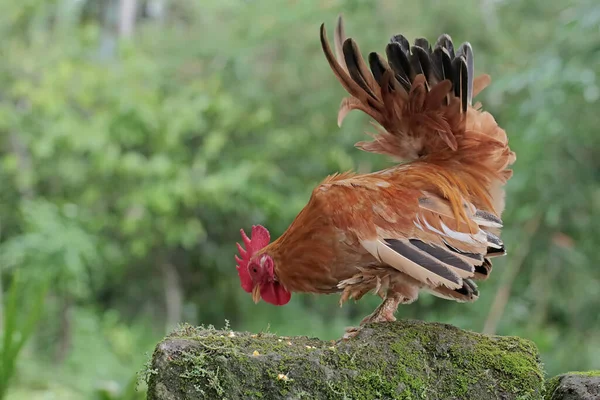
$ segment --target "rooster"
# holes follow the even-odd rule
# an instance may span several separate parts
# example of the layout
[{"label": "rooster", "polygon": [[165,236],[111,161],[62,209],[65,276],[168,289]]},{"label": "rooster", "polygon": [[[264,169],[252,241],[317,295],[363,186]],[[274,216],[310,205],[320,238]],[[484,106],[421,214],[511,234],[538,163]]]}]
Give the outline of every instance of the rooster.
[{"label": "rooster", "polygon": [[[333,72],[350,97],[343,99],[338,116],[338,126],[350,110],[360,110],[376,121],[374,140],[355,144],[362,150],[389,156],[399,163],[390,168],[367,174],[348,172],[331,175],[315,188],[307,204],[284,233],[271,244],[269,232],[262,226],[253,226],[250,238],[241,230],[245,248],[238,243],[237,269],[242,287],[257,303],[261,299],[275,305],[286,305],[294,292],[330,294],[341,293],[340,306],[349,299],[358,300],[369,291],[377,295],[384,301],[359,324],[395,321],[394,315],[399,305],[415,302],[421,289],[443,298],[460,302],[472,302],[480,296],[474,281],[488,279],[492,269],[491,258],[505,254],[505,247],[499,235],[502,226],[501,215],[505,206],[503,186],[513,174],[509,167],[516,159],[515,153],[510,150],[505,132],[490,113],[482,111],[480,103],[473,104],[473,98],[491,82],[489,75],[474,76],[474,60],[471,46],[467,41],[455,49],[450,35],[442,34],[432,47],[425,38],[417,38],[412,46],[403,35],[394,35],[385,49],[387,60],[375,52],[369,54],[367,65],[355,40],[345,37],[341,16],[335,31],[335,53],[331,50],[323,23],[320,32],[322,49]],[[353,335],[359,328],[347,329],[347,335]]]}]

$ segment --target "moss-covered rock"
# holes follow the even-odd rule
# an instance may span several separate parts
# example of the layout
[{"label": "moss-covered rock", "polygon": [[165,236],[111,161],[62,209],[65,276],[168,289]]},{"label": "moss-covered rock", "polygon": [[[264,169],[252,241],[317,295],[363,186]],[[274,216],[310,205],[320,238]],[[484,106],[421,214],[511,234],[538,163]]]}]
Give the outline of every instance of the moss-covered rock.
[{"label": "moss-covered rock", "polygon": [[545,400],[596,400],[600,399],[600,370],[595,371],[579,372],[571,372],[554,377],[546,382],[546,391]]},{"label": "moss-covered rock", "polygon": [[153,356],[148,398],[152,400],[201,399],[438,399],[542,399],[543,376],[536,347],[529,341],[515,337],[490,336],[464,331],[449,325],[416,321],[399,322],[368,325],[353,339],[335,343],[304,337],[280,337],[270,334],[251,334],[183,327],[158,344]]}]

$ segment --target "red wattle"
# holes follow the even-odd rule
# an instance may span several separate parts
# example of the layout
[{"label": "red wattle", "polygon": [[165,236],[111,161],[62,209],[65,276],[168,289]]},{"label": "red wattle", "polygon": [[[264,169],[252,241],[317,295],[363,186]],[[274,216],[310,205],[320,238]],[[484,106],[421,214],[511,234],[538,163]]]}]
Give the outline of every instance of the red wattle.
[{"label": "red wattle", "polygon": [[268,303],[279,306],[285,305],[290,301],[291,297],[291,293],[286,290],[280,283],[276,282],[271,282],[260,285],[260,292],[262,299]]}]

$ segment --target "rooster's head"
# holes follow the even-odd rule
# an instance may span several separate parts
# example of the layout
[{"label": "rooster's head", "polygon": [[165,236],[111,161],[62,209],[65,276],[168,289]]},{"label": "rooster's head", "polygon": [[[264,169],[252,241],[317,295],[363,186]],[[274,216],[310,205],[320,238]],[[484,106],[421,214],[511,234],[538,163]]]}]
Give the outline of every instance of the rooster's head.
[{"label": "rooster's head", "polygon": [[265,251],[260,251],[268,245],[270,240],[270,235],[267,229],[260,225],[252,226],[251,237],[249,238],[242,228],[241,233],[245,249],[238,243],[237,244],[241,258],[236,255],[237,269],[242,287],[247,293],[252,293],[252,298],[256,304],[261,298],[267,302],[276,305],[284,305],[288,303],[291,297],[291,293],[286,290],[278,281],[275,272],[275,264],[273,258]]}]

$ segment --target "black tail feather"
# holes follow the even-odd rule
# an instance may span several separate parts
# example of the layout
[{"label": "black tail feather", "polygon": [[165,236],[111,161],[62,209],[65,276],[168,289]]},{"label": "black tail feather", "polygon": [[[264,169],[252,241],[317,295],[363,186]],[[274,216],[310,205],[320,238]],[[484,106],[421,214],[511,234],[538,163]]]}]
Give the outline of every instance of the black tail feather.
[{"label": "black tail feather", "polygon": [[391,42],[386,47],[386,54],[390,65],[395,73],[397,78],[400,83],[407,91],[410,89],[410,85],[416,75],[414,72],[407,55],[401,47],[401,45],[397,42]]},{"label": "black tail feather", "polygon": [[[450,36],[446,34],[440,35],[433,48],[426,38],[416,38],[412,47],[407,38],[400,33],[392,37],[386,48],[387,61],[398,84],[408,92],[417,75],[423,74],[426,79],[426,88],[430,89],[443,80],[449,80],[452,84],[454,95],[460,99],[462,112],[466,112],[468,105],[472,104],[474,85],[474,65],[473,52],[471,46],[468,42],[462,43],[456,51]],[[365,62],[361,55],[357,44],[350,38],[346,39],[343,24],[343,19],[339,18],[335,33],[337,55],[344,58],[340,61],[343,68],[347,68],[348,74],[352,82],[344,82],[345,84],[360,88],[372,99],[376,98],[377,94],[372,84],[381,82],[387,66],[382,63],[383,60],[373,54],[369,54],[369,67]],[[395,80],[390,87],[396,86]],[[450,96],[445,103],[449,104]]]}]

